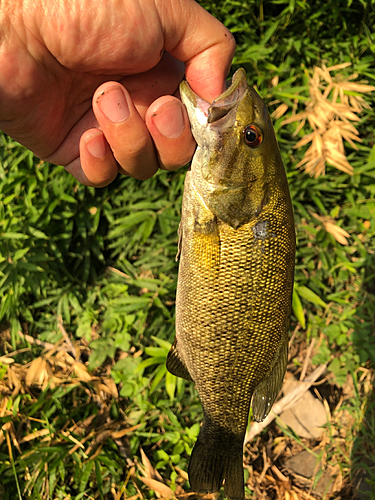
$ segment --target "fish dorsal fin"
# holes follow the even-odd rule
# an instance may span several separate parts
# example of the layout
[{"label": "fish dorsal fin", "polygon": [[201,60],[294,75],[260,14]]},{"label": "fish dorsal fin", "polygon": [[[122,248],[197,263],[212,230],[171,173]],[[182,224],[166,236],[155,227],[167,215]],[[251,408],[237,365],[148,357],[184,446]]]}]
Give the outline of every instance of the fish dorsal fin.
[{"label": "fish dorsal fin", "polygon": [[166,366],[169,372],[174,375],[189,381],[194,381],[191,377],[187,368],[183,362],[179,354],[177,346],[177,338],[171,347],[167,357]]},{"label": "fish dorsal fin", "polygon": [[275,360],[265,378],[256,387],[253,394],[252,404],[253,416],[256,421],[259,422],[263,421],[269,413],[281,387],[283,380],[285,374],[288,356],[288,340],[286,337],[282,342],[278,351],[275,356]]}]

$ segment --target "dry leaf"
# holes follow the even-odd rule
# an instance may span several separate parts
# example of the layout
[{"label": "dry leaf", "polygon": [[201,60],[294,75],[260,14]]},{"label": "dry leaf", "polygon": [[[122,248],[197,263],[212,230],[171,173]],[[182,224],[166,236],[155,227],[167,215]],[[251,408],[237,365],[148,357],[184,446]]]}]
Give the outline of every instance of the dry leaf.
[{"label": "dry leaf", "polygon": [[14,361],[14,359],[10,357],[5,356],[1,356],[3,357],[0,357],[0,363],[7,364],[8,364],[8,365],[13,363]]},{"label": "dry leaf", "polygon": [[4,397],[0,402],[0,417],[3,417],[7,408],[8,403],[9,399],[8,397]]},{"label": "dry leaf", "polygon": [[[360,122],[358,115],[365,108],[370,109],[369,104],[359,95],[348,95],[344,92],[366,93],[374,91],[375,87],[362,82],[352,82],[359,75],[353,74],[344,79],[340,73],[332,77],[331,72],[340,70],[350,66],[351,62],[327,67],[315,67],[309,83],[310,100],[306,102],[306,109],[304,113],[299,113],[284,120],[282,125],[294,122],[300,122],[294,135],[298,134],[307,120],[314,132],[307,134],[294,146],[299,148],[311,143],[304,156],[303,160],[297,164],[297,168],[303,167],[311,176],[318,177],[325,173],[326,164],[329,164],[352,176],[354,170],[345,157],[344,139],[355,149],[359,149],[354,142],[361,142],[358,131],[351,122]],[[278,118],[286,112],[285,104],[281,104],[272,115]],[[340,241],[344,241],[342,235]]]},{"label": "dry leaf", "polygon": [[10,435],[12,439],[13,446],[15,446],[19,452],[20,454],[21,452],[21,451],[18,440],[17,440],[15,428],[13,422],[6,422],[2,427],[3,431],[4,431]]},{"label": "dry leaf", "polygon": [[328,232],[333,235],[336,240],[343,245],[348,245],[348,242],[346,238],[350,237],[349,233],[348,233],[342,228],[338,226],[332,222],[327,222],[323,224],[325,225],[324,226],[327,231]]},{"label": "dry leaf", "polygon": [[336,71],[340,69],[343,69],[351,65],[350,61],[345,63],[341,63],[337,65],[331,66],[326,69],[329,71]]},{"label": "dry leaf", "polygon": [[41,386],[44,380],[45,372],[46,361],[43,357],[38,357],[33,360],[30,364],[26,377],[25,381],[27,386],[36,385]]},{"label": "dry leaf", "polygon": [[104,383],[107,387],[107,392],[113,396],[116,400],[118,398],[118,394],[117,387],[113,379],[111,378],[106,378],[105,380],[104,378]]},{"label": "dry leaf", "polygon": [[144,424],[140,423],[139,424],[120,430],[122,431],[117,431],[112,434],[112,438],[115,439],[119,439],[123,437],[125,435],[137,429]]},{"label": "dry leaf", "polygon": [[285,113],[288,109],[288,105],[284,103],[282,103],[273,111],[272,116],[273,118],[277,119],[284,115]]},{"label": "dry leaf", "polygon": [[147,486],[154,491],[156,495],[158,498],[162,498],[173,499],[175,496],[173,490],[163,483],[160,482],[154,479],[145,477],[140,477],[140,480]]},{"label": "dry leaf", "polygon": [[45,436],[50,434],[50,431],[47,429],[41,429],[41,430],[33,432],[23,437],[20,441],[20,443],[28,442],[34,439],[41,438],[39,437]]},{"label": "dry leaf", "polygon": [[310,212],[312,216],[322,223],[326,231],[333,235],[336,240],[343,245],[348,245],[347,237],[350,237],[350,234],[342,228],[340,226],[336,225],[334,219],[326,216],[320,216],[314,212]]},{"label": "dry leaf", "polygon": [[180,476],[185,480],[187,481],[189,480],[188,473],[185,471],[176,466],[175,465],[175,469]]},{"label": "dry leaf", "polygon": [[279,77],[280,76],[276,75],[272,78],[271,82],[272,86],[277,86],[279,82]]},{"label": "dry leaf", "polygon": [[21,378],[18,375],[15,369],[11,366],[9,366],[8,369],[7,374],[8,384],[11,389],[14,389],[12,396],[17,395],[20,390],[22,386],[21,382]]},{"label": "dry leaf", "polygon": [[[78,379],[84,382],[90,382],[92,379],[92,377],[88,372],[87,368],[80,362],[74,362],[73,367],[73,369]],[[110,392],[109,389],[108,392]]]},{"label": "dry leaf", "polygon": [[151,463],[147,456],[144,452],[142,448],[140,449],[141,453],[141,456],[142,462],[145,468],[145,471],[146,477],[156,479],[162,482],[163,480],[161,476],[157,470],[153,468]]},{"label": "dry leaf", "polygon": [[73,436],[67,431],[61,431],[61,433],[76,445],[82,449],[84,450],[85,449],[83,444]]}]

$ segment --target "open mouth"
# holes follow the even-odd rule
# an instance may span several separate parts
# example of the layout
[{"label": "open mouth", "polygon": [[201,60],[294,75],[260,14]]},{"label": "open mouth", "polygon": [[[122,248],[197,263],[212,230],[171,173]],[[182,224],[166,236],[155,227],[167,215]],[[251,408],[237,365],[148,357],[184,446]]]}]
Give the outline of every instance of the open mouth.
[{"label": "open mouth", "polygon": [[225,116],[234,108],[236,108],[248,87],[245,71],[242,69],[237,70],[232,79],[232,82],[228,89],[221,94],[212,104],[207,111],[207,123],[213,123],[219,120]]},{"label": "open mouth", "polygon": [[183,100],[187,106],[188,110],[195,118],[200,125],[214,124],[227,115],[233,109],[237,106],[248,88],[245,71],[242,69],[237,70],[232,79],[230,86],[211,104],[198,96],[192,91],[186,81],[182,82],[182,84],[185,96],[182,94]]}]

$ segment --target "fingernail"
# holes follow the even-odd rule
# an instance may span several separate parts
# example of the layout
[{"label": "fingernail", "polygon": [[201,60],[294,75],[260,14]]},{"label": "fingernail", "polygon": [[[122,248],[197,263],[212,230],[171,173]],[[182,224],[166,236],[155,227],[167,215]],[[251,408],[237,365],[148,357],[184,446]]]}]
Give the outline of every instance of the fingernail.
[{"label": "fingernail", "polygon": [[112,122],[117,123],[125,121],[128,117],[130,113],[129,109],[124,93],[120,87],[114,86],[115,87],[110,87],[101,93],[97,98],[97,103],[99,107],[106,117]]},{"label": "fingernail", "polygon": [[153,113],[151,117],[153,123],[160,133],[164,136],[168,138],[175,138],[179,137],[182,133],[184,129],[185,125],[184,118],[181,107],[176,101],[171,101],[164,104]]},{"label": "fingernail", "polygon": [[102,132],[91,136],[85,141],[85,144],[87,149],[92,156],[99,159],[104,157],[106,152],[106,146]]}]

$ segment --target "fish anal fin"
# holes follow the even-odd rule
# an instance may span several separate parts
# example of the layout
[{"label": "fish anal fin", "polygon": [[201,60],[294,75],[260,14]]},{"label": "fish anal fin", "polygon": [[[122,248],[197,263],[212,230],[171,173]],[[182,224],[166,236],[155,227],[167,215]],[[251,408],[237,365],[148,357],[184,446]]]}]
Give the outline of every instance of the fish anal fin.
[{"label": "fish anal fin", "polygon": [[267,417],[278,394],[281,388],[286,369],[288,356],[288,340],[286,336],[286,337],[282,342],[275,356],[275,359],[267,375],[256,387],[253,394],[252,405],[253,418],[258,422],[262,421]]},{"label": "fish anal fin", "polygon": [[193,381],[186,366],[182,360],[178,351],[177,344],[177,338],[171,347],[167,357],[166,366],[169,372],[174,375],[189,381]]}]

